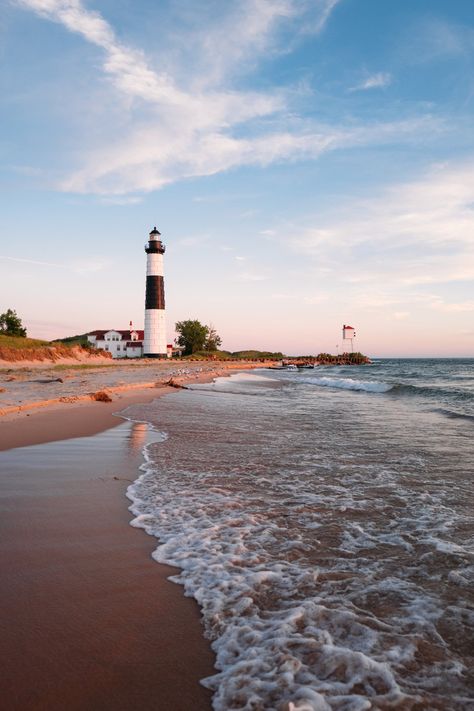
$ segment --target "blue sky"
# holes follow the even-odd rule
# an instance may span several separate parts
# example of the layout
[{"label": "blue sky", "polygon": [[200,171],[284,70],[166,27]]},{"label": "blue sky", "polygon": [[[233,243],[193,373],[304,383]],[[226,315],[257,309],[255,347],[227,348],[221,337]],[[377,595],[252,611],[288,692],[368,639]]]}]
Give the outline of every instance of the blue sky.
[{"label": "blue sky", "polygon": [[356,326],[359,349],[376,355],[472,355],[474,343],[474,4],[469,0],[233,0],[173,0],[12,0],[4,2],[1,25],[0,306],[16,308],[33,336],[52,338],[99,328],[143,326],[145,239],[156,223],[166,244],[166,288],[170,341],[175,320],[197,318],[216,327],[227,349],[258,347],[301,353],[337,350],[342,322]]}]

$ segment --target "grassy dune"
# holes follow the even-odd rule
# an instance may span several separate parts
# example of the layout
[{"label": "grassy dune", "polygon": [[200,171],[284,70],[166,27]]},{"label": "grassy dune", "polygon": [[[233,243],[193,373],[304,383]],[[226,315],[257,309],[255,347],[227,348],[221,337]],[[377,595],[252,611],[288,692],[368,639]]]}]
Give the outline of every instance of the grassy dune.
[{"label": "grassy dune", "polygon": [[47,341],[23,337],[9,336],[0,334],[0,349],[5,348],[9,348],[17,350],[21,350],[41,347],[48,346],[51,344]]},{"label": "grassy dune", "polygon": [[[91,352],[87,349],[83,348],[74,344],[69,345],[60,343],[52,343],[41,340],[28,338],[0,335],[0,361],[12,362],[10,363],[25,361],[44,361],[55,362],[66,358],[82,360],[91,357]],[[110,358],[110,354],[101,352],[96,352],[92,355],[96,357]]]}]

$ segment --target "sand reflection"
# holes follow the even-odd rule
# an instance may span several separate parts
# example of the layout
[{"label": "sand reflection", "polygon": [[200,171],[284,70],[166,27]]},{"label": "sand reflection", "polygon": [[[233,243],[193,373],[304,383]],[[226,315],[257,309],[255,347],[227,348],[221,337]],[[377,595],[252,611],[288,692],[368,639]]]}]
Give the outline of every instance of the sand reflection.
[{"label": "sand reflection", "polygon": [[144,423],[134,422],[131,428],[128,440],[128,444],[130,453],[136,454],[142,450],[146,442],[148,430],[148,424]]}]

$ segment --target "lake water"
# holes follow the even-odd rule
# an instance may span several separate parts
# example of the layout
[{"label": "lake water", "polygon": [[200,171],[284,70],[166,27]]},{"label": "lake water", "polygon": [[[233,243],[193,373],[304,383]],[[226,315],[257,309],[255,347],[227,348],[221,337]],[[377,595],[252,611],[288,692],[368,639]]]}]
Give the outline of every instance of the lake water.
[{"label": "lake water", "polygon": [[242,373],[168,396],[148,405],[128,409],[128,417],[149,422],[161,433],[160,441],[147,445],[140,479],[129,487],[134,523],[159,539],[155,560],[178,566],[182,571],[175,579],[202,607],[204,631],[217,655],[216,675],[202,682],[213,690],[215,710],[246,709],[365,711],[370,709],[441,710],[474,709],[473,560],[474,360],[386,360],[359,367],[321,367],[297,372],[270,370]]}]

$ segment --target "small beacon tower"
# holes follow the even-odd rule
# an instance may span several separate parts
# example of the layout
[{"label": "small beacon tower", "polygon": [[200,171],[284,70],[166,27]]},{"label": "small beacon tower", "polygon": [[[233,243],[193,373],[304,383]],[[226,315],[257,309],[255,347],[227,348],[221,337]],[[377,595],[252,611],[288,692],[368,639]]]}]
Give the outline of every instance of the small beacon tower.
[{"label": "small beacon tower", "polygon": [[356,335],[355,330],[352,326],[346,325],[344,324],[342,329],[343,333],[343,341],[346,340],[350,340],[351,346],[351,354],[353,351],[353,339],[354,339]]},{"label": "small beacon tower", "polygon": [[167,358],[167,353],[164,286],[163,267],[163,256],[166,248],[162,243],[160,233],[155,226],[149,234],[149,240],[145,248],[147,255],[146,290],[143,353],[145,357]]}]

